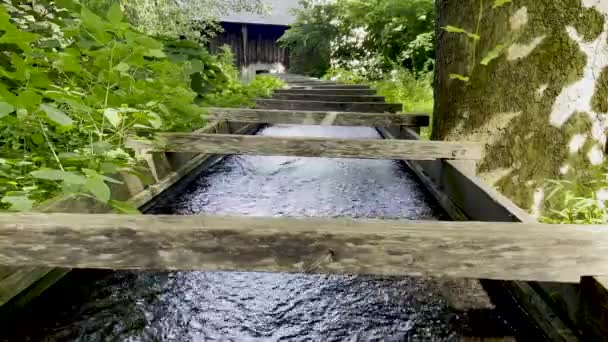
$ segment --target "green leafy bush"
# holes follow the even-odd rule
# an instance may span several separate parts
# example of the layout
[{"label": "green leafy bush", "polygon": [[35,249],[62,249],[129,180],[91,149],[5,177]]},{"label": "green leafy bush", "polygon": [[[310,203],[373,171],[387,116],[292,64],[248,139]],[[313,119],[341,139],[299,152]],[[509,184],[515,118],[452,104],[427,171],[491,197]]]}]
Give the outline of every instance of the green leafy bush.
[{"label": "green leafy bush", "polygon": [[[206,124],[205,109],[196,104],[196,100],[214,93],[222,93],[226,87],[237,87],[238,79],[231,69],[227,73],[221,68],[233,67],[225,60],[211,55],[198,44],[186,41],[161,41],[136,31],[125,21],[120,6],[116,3],[110,6],[105,17],[99,16],[76,1],[30,2],[5,0],[0,7],[0,100],[0,209],[29,210],[36,204],[61,193],[89,196],[122,210],[131,211],[123,203],[111,202],[109,183],[120,183],[111,176],[123,171],[138,174],[137,161],[124,148],[125,138],[138,130],[191,131]],[[258,95],[249,89],[245,96]]]},{"label": "green leafy bush", "polygon": [[290,68],[292,72],[320,77],[326,73],[331,67],[352,70],[370,79],[381,79],[388,72],[396,68],[403,68],[416,72],[427,72],[432,70],[434,63],[434,0],[338,0],[334,2],[302,1],[303,5],[298,14],[296,22],[280,41],[289,48],[293,63]]},{"label": "green leafy bush", "polygon": [[218,56],[219,62],[225,78],[216,92],[209,93],[201,97],[199,101],[200,104],[207,107],[230,107],[234,108],[243,107],[253,107],[255,104],[255,98],[266,97],[271,97],[275,89],[283,87],[285,85],[283,81],[271,76],[258,76],[248,84],[241,82],[238,70],[233,64],[234,56],[228,47],[224,47],[222,53]]},{"label": "green leafy bush", "polygon": [[541,220],[546,223],[563,224],[608,224],[608,169],[604,166],[595,172],[584,182],[577,182],[566,180],[548,180],[547,185],[548,193],[545,199],[545,215]]}]

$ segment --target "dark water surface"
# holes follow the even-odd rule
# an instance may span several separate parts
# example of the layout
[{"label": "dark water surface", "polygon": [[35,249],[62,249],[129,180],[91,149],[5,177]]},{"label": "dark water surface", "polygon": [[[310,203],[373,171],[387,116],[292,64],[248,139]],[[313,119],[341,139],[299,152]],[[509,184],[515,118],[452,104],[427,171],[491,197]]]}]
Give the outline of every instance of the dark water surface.
[{"label": "dark water surface", "polygon": [[[503,319],[477,281],[418,278],[376,278],[364,276],[350,276],[209,272],[150,273],[77,271],[39,298],[25,314],[0,328],[0,341],[313,341],[454,341],[469,337],[494,337],[511,341],[516,329]],[[242,156],[230,156],[204,173],[182,193],[167,199],[152,209],[150,213],[177,214],[196,214],[203,213],[263,216],[338,216],[395,219],[440,219],[444,216],[406,168],[392,161]],[[307,126],[276,126],[261,130],[260,135],[379,138],[375,129]]]}]

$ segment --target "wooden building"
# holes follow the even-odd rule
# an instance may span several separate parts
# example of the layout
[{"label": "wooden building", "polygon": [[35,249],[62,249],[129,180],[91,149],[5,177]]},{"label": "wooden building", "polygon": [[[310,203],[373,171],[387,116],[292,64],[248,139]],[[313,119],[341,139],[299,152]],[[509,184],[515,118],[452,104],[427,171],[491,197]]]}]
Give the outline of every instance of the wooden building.
[{"label": "wooden building", "polygon": [[250,78],[259,73],[285,72],[289,66],[289,55],[287,49],[281,47],[277,41],[295,20],[293,10],[299,6],[299,0],[264,0],[269,9],[268,13],[260,14],[241,12],[228,14],[221,17],[221,25],[224,30],[211,42],[210,47],[212,51],[218,51],[224,45],[230,46],[235,56],[235,61],[242,73],[244,78]]}]

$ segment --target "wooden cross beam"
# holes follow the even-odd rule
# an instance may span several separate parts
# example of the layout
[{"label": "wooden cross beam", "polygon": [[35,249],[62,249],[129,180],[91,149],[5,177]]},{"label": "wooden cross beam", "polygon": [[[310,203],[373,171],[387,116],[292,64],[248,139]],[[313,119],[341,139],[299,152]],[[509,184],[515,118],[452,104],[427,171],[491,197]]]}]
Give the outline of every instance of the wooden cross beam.
[{"label": "wooden cross beam", "polygon": [[224,270],[278,272],[317,272],[321,273],[420,276],[444,276],[470,278],[578,283],[581,277],[587,275],[608,275],[608,231],[605,226],[581,225],[551,225],[516,223],[412,221],[395,220],[189,216],[45,214],[0,214],[0,264],[51,267],[153,270]]},{"label": "wooden cross beam", "polygon": [[401,114],[379,113],[364,113],[320,111],[305,111],[245,109],[209,108],[209,117],[213,120],[223,120],[237,122],[268,123],[271,124],[298,124],[313,125],[336,126],[354,126],[377,127],[403,126],[412,127],[423,127],[428,126],[430,122],[429,115],[425,114]]},{"label": "wooden cross beam", "polygon": [[131,139],[127,142],[127,146],[136,150],[151,152],[186,152],[216,154],[240,154],[274,156],[323,157],[334,158],[418,160],[454,159],[463,160],[479,160],[482,155],[482,147],[475,143],[402,140],[320,138],[254,136],[216,134],[178,133],[158,133],[153,141],[137,140]]},{"label": "wooden cross beam", "polygon": [[336,95],[375,95],[377,90],[371,89],[277,89],[274,93],[278,95],[289,94],[313,94]]},{"label": "wooden cross beam", "polygon": [[267,99],[256,99],[256,108],[261,109],[303,110],[324,111],[358,112],[377,113],[396,113],[402,111],[403,105],[399,103],[358,102],[339,102],[317,101],[303,101],[289,100]]}]

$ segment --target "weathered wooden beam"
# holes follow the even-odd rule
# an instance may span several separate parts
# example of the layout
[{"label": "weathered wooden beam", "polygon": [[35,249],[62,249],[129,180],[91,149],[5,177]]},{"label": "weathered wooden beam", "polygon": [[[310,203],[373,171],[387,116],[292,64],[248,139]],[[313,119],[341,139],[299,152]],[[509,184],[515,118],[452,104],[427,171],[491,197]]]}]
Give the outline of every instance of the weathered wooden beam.
[{"label": "weathered wooden beam", "polygon": [[311,94],[334,95],[376,95],[376,89],[277,89],[274,94]]},{"label": "weathered wooden beam", "polygon": [[2,214],[0,218],[0,264],[47,266],[77,268],[186,270],[228,270],[251,271],[346,273],[384,275],[442,276],[489,279],[576,282],[585,274],[608,274],[608,232],[604,226],[551,226],[543,224],[339,219],[194,216],[27,214]]},{"label": "weathered wooden beam", "polygon": [[322,89],[370,89],[370,86],[366,85],[341,84],[331,85],[302,85],[290,84],[292,85],[288,85],[292,88],[301,88]]},{"label": "weathered wooden beam", "polygon": [[316,85],[323,86],[334,86],[339,85],[339,83],[333,82],[314,80],[291,80],[286,82],[289,84],[287,85],[292,86],[318,86]]},{"label": "weathered wooden beam", "polygon": [[314,125],[337,126],[359,126],[372,127],[377,126],[382,127],[395,126],[422,127],[428,126],[430,122],[429,116],[425,114],[401,114],[337,112],[295,111],[281,110],[237,109],[217,108],[209,108],[209,118],[216,120],[224,120],[236,122],[268,123],[271,124],[295,124]]},{"label": "weathered wooden beam", "polygon": [[285,100],[259,99],[256,102],[256,108],[261,109],[297,110],[324,111],[360,112],[368,112],[381,113],[388,112],[393,113],[400,112],[403,108],[403,104],[391,103],[379,103],[357,102],[335,102],[313,101],[295,101]]},{"label": "weathered wooden beam", "polygon": [[368,95],[342,95],[320,94],[282,94],[278,93],[273,95],[273,99],[285,100],[308,101],[336,102],[384,102],[385,100],[384,96]]},{"label": "weathered wooden beam", "polygon": [[579,314],[579,322],[581,322],[583,333],[583,339],[586,341],[608,341],[608,277],[583,277],[580,284],[581,304]]},{"label": "weathered wooden beam", "polygon": [[159,133],[153,141],[130,139],[127,144],[130,148],[143,150],[149,152],[196,152],[214,154],[234,154],[291,156],[308,157],[371,159],[397,159],[420,160],[451,159],[472,160],[479,159],[482,154],[482,147],[476,143],[471,143],[395,140],[391,141],[379,139],[355,139],[257,136],[213,134],[179,133]]}]

